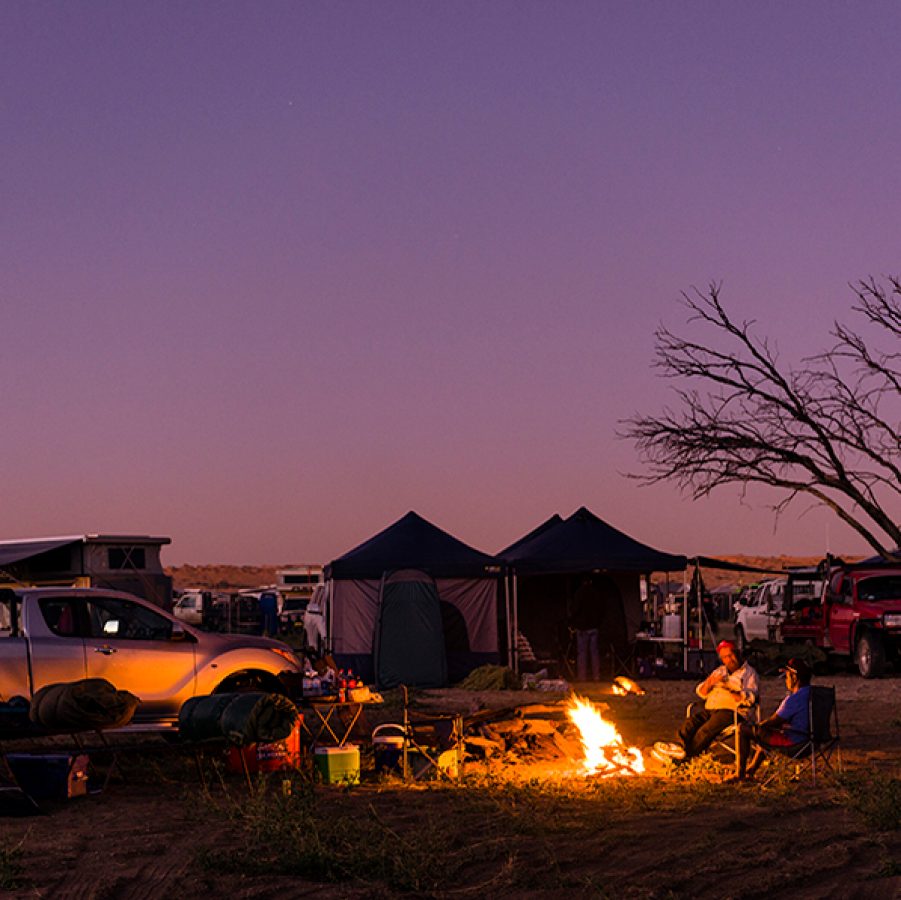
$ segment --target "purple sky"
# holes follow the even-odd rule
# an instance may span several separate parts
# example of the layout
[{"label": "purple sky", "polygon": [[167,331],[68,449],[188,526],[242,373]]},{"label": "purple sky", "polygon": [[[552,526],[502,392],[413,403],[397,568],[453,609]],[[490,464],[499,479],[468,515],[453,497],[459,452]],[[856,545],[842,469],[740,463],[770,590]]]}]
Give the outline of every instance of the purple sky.
[{"label": "purple sky", "polygon": [[565,516],[582,504],[634,536],[668,551],[777,553],[860,549],[859,541],[826,514],[799,505],[775,526],[761,494],[741,503],[732,491],[695,505],[668,486],[641,489],[620,474],[639,466],[632,445],[615,437],[619,419],[661,409],[665,386],[648,367],[656,324],[682,325],[679,289],[723,278],[725,302],[775,336],[786,360],[823,348],[831,319],[848,313],[851,279],[901,271],[901,8],[895,3],[480,3],[3,3],[0,7],[0,210],[3,436],[0,452],[0,538],[122,529],[172,535],[166,561],[322,562],[348,549],[412,508],[483,550],[498,550],[556,510]]}]

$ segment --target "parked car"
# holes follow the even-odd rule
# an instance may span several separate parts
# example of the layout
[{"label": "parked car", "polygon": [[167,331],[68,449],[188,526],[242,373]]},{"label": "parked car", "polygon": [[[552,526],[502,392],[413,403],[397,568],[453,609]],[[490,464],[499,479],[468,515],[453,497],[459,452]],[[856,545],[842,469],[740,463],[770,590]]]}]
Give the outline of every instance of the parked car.
[{"label": "parked car", "polygon": [[742,655],[746,652],[751,640],[779,640],[779,625],[784,616],[785,594],[787,578],[766,580],[759,585],[748,601],[736,607],[735,637],[739,650]]},{"label": "parked car", "polygon": [[901,565],[888,563],[872,563],[848,564],[838,562],[829,568],[829,576],[820,597],[799,598],[791,604],[791,610],[780,628],[785,641],[808,642],[824,650],[834,658],[854,660],[862,677],[869,678],[880,676],[888,663],[901,664]]},{"label": "parked car", "polygon": [[175,716],[183,702],[192,696],[222,691],[251,689],[285,692],[280,676],[299,673],[303,670],[293,650],[282,642],[265,638],[207,633],[181,621],[148,602],[126,593],[95,589],[45,588],[0,591],[0,697],[20,695],[29,698],[44,685],[100,676],[141,699],[136,718],[156,720]]},{"label": "parked car", "polygon": [[296,596],[282,597],[278,616],[279,624],[279,630],[284,633],[290,633],[303,628],[305,612],[310,601],[310,597]]},{"label": "parked car", "polygon": [[190,589],[183,592],[173,605],[173,615],[181,620],[190,624],[200,626],[203,622],[203,591]]}]

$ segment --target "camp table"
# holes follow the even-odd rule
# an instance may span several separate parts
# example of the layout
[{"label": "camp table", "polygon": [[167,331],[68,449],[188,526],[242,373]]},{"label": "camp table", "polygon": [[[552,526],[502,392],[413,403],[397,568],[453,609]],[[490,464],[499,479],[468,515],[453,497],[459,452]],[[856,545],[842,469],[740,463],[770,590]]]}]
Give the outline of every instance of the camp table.
[{"label": "camp table", "polygon": [[343,747],[349,740],[351,733],[361,716],[365,703],[357,701],[338,702],[325,699],[306,698],[304,705],[304,712],[310,711],[312,715],[304,715],[302,722],[303,729],[309,736],[314,747],[322,743],[323,735],[329,735],[337,747]]}]

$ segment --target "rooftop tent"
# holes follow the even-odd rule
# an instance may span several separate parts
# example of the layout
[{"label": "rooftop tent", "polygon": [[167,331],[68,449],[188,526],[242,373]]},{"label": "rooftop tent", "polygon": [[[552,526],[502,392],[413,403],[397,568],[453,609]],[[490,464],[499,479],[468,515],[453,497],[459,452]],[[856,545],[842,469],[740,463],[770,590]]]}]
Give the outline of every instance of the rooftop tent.
[{"label": "rooftop tent", "polygon": [[[470,547],[413,512],[409,512],[401,519],[328,565],[325,572],[330,608],[329,638],[338,666],[349,667],[369,681],[375,678],[379,612],[382,607],[382,582],[394,573],[409,569],[425,574],[433,580],[439,599],[448,680],[457,681],[478,665],[498,661],[498,583],[503,561]],[[410,633],[400,646],[412,647],[415,637]]]},{"label": "rooftop tent", "polygon": [[596,570],[603,570],[646,574],[655,571],[682,571],[688,562],[685,556],[664,553],[639,542],[601,520],[583,506],[565,520],[552,525],[550,520],[531,533],[531,540],[521,539],[499,555],[520,574],[555,573],[573,573]]}]

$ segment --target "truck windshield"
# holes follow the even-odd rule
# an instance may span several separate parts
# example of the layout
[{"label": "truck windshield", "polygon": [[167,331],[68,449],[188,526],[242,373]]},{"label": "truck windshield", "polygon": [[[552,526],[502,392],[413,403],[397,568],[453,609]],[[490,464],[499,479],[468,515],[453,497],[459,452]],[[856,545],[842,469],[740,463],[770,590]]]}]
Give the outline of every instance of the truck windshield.
[{"label": "truck windshield", "polygon": [[876,602],[894,600],[901,600],[901,573],[897,574],[866,578],[858,581],[858,598],[863,601]]}]

